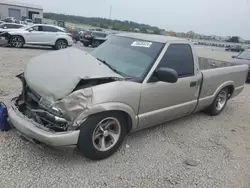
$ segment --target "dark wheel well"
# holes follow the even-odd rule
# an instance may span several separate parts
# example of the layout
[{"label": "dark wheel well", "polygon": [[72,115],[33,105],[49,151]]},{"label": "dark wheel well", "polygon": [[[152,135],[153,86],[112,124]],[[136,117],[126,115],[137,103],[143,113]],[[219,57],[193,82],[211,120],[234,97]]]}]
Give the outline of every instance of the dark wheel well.
[{"label": "dark wheel well", "polygon": [[68,47],[68,43],[66,39],[60,38],[56,40],[55,44],[60,40],[62,40],[66,42],[66,43]]},{"label": "dark wheel well", "polygon": [[225,87],[228,88],[228,97],[229,99],[232,95],[234,91],[234,86],[232,85]]},{"label": "dark wheel well", "polygon": [[12,36],[13,35],[9,36],[9,44],[12,38],[17,36],[22,38],[25,44],[25,40],[24,37],[23,37],[19,35],[14,35]]},{"label": "dark wheel well", "polygon": [[127,128],[128,134],[132,129],[132,120],[129,114],[123,111],[119,111],[123,114],[124,114],[124,115],[126,118],[126,120],[128,124],[127,123]]}]

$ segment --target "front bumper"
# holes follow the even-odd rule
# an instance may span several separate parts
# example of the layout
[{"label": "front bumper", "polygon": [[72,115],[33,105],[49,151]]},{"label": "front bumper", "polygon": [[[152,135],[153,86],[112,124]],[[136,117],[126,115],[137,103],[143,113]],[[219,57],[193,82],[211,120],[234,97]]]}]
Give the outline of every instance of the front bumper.
[{"label": "front bumper", "polygon": [[9,115],[9,120],[14,127],[20,132],[26,136],[30,138],[52,146],[66,146],[75,145],[77,144],[80,131],[78,130],[63,132],[53,132],[50,130],[43,127],[37,123],[23,115],[16,107],[14,103],[14,101],[13,100],[11,106],[8,111]]},{"label": "front bumper", "polygon": [[8,39],[7,41],[6,37],[0,36],[0,45],[8,45]]}]

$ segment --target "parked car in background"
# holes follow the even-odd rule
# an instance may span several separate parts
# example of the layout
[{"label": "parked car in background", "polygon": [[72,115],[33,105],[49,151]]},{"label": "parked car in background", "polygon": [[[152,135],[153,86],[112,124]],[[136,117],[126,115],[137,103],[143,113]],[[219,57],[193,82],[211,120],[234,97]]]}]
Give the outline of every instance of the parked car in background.
[{"label": "parked car in background", "polygon": [[93,31],[98,31],[100,32],[104,31],[100,28],[92,28],[88,30]]},{"label": "parked car in background", "polygon": [[71,31],[73,42],[76,43],[79,41],[80,41],[80,35],[81,35],[79,31],[78,31],[72,30],[74,31]]},{"label": "parked car in background", "polygon": [[18,21],[13,17],[8,17],[3,20],[4,21],[8,23],[16,23]]},{"label": "parked car in background", "polygon": [[25,24],[29,25],[33,25],[33,20],[29,19],[25,19],[24,22]]},{"label": "parked car in background", "polygon": [[225,107],[228,100],[236,96],[242,92],[249,67],[245,65],[236,66],[229,62],[222,62],[205,58],[199,58],[196,54],[194,45],[186,40],[173,37],[143,34],[126,33],[110,37],[107,41],[97,48],[90,54],[74,48],[44,54],[31,60],[26,66],[24,74],[18,75],[23,84],[23,90],[21,94],[13,99],[9,111],[9,118],[14,127],[27,137],[34,140],[54,146],[69,146],[76,145],[84,156],[93,160],[104,159],[116,152],[127,134],[134,131],[152,126],[203,110],[212,115],[219,115]]},{"label": "parked car in background", "polygon": [[234,64],[238,65],[243,64],[245,64],[249,66],[247,81],[249,82],[250,80],[250,49],[246,49],[246,50],[242,52],[238,55],[236,56],[232,56],[232,58],[233,58],[231,62]]},{"label": "parked car in background", "polygon": [[241,52],[244,51],[244,47],[243,49],[242,46],[238,45],[234,46],[230,46],[225,49],[227,51],[237,52]]},{"label": "parked car in background", "polygon": [[22,24],[10,23],[2,23],[0,26],[0,34],[6,32],[18,29],[23,27],[26,26]]},{"label": "parked car in background", "polygon": [[86,31],[80,41],[82,42],[84,46],[88,46],[91,45],[93,47],[97,47],[101,44],[107,40],[107,37],[109,35],[105,32],[99,32],[95,31],[91,32],[90,31]]},{"label": "parked car in background", "polygon": [[67,31],[66,29],[56,26],[49,25],[45,24],[34,24],[36,25],[28,26],[14,30],[3,33],[1,36],[5,41],[13,47],[20,48],[25,44],[34,45],[39,45],[50,46],[57,50],[60,49],[66,48],[69,46],[73,45],[72,34]]}]

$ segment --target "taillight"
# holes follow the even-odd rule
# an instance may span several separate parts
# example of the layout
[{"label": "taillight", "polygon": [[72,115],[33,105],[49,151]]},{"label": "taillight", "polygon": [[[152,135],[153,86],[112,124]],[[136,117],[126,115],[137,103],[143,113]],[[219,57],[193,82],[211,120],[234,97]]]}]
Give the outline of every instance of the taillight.
[{"label": "taillight", "polygon": [[72,38],[72,34],[68,34],[68,36]]},{"label": "taillight", "polygon": [[85,35],[85,38],[91,38],[91,35]]}]

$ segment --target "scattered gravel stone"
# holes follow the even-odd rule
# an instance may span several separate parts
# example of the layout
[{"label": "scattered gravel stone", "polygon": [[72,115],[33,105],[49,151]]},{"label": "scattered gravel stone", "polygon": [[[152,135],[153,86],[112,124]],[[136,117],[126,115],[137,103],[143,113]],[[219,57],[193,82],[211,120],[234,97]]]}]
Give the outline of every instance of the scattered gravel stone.
[{"label": "scattered gravel stone", "polygon": [[194,160],[190,159],[189,159],[185,161],[185,164],[191,166],[198,166],[198,162]]}]

